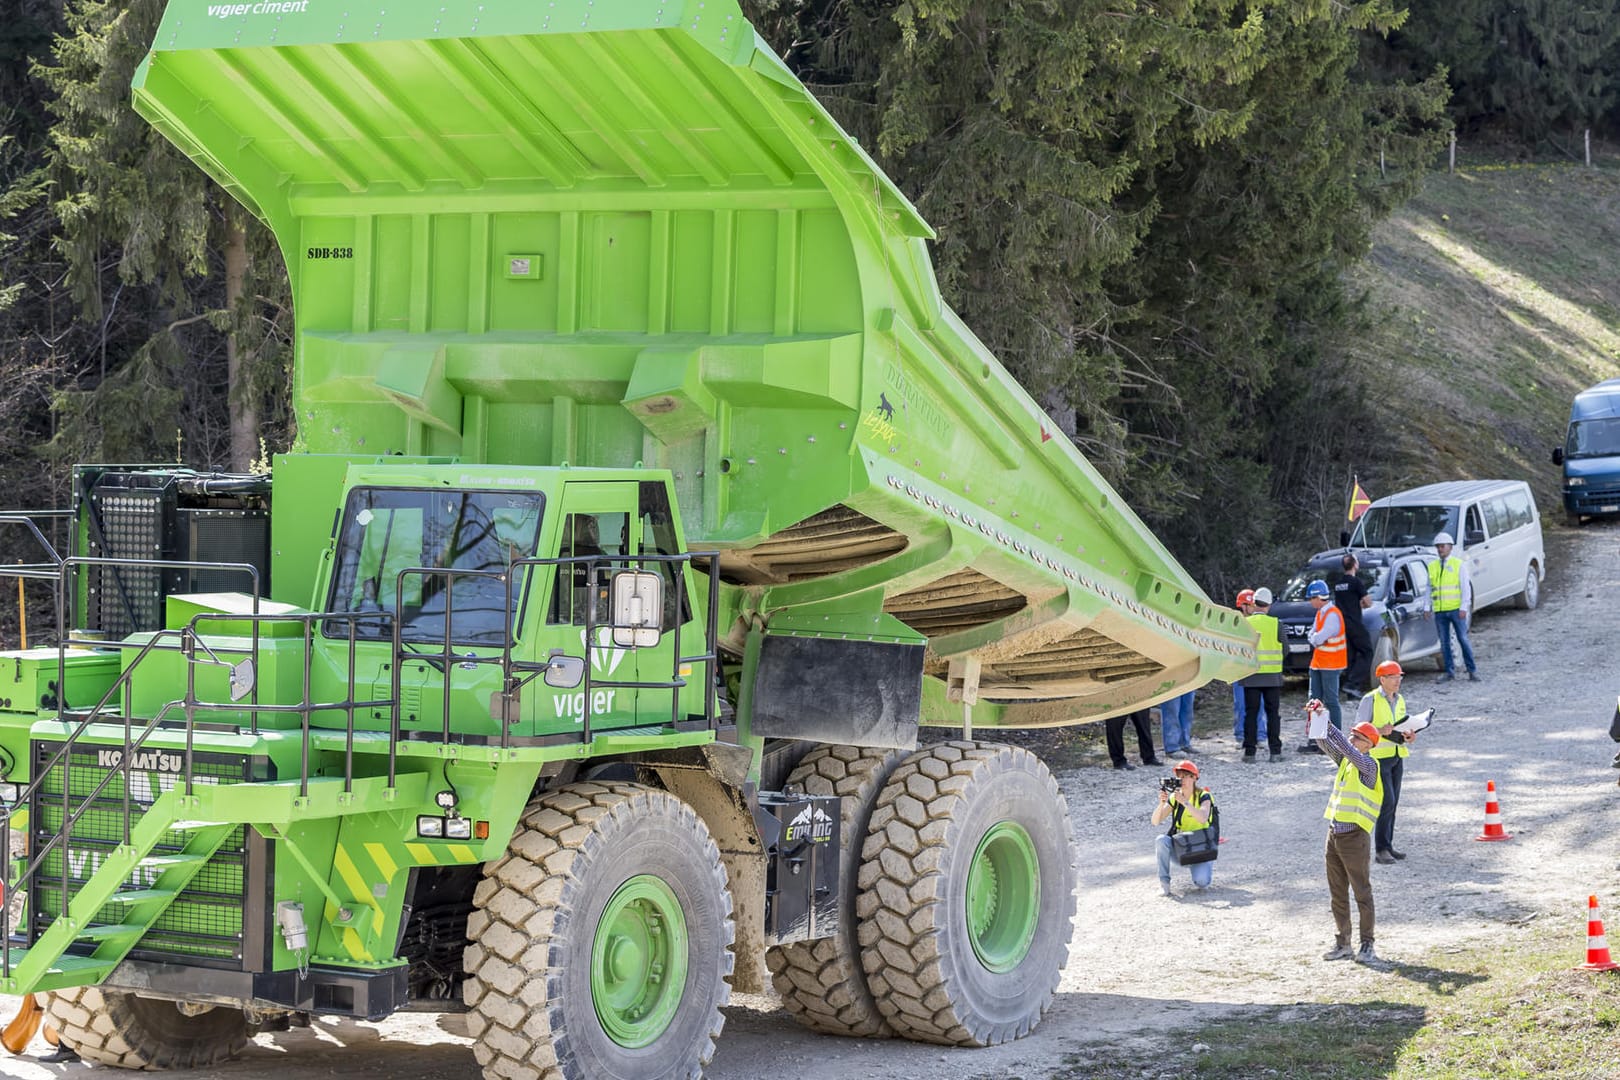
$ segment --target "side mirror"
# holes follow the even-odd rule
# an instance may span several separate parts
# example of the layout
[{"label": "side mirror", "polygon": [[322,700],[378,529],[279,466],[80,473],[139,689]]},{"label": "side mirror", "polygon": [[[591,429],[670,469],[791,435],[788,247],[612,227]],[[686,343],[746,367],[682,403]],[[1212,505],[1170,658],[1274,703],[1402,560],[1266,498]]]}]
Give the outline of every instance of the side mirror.
[{"label": "side mirror", "polygon": [[614,575],[612,582],[612,636],[614,645],[623,648],[649,647],[657,645],[662,634],[661,620],[663,608],[662,595],[663,580],[658,574],[644,571],[624,571]]},{"label": "side mirror", "polygon": [[254,663],[250,656],[231,666],[229,678],[229,694],[233,702],[240,701],[252,693],[256,683],[256,673]]},{"label": "side mirror", "polygon": [[566,655],[555,651],[549,658],[543,676],[544,683],[548,686],[559,689],[573,689],[583,681],[585,670],[585,658]]},{"label": "side mirror", "polygon": [[1395,603],[1400,604],[1407,604],[1415,602],[1416,598],[1415,593],[1407,591],[1396,591],[1393,598]]},{"label": "side mirror", "polygon": [[1551,453],[1551,459],[1553,464],[1558,465],[1562,465],[1564,460],[1564,452],[1562,447],[1554,447]]}]

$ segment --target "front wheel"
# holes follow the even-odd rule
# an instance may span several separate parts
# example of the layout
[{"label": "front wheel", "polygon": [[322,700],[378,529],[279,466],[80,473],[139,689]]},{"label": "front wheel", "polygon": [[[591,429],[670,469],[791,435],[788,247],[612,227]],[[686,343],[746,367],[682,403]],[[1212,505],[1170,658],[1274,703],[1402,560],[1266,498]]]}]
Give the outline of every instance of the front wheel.
[{"label": "front wheel", "polygon": [[601,1077],[696,1080],[715,1052],[733,967],[734,923],[726,873],[708,829],[691,808],[667,792],[632,783],[584,782],[548,794],[528,807],[504,857],[486,868],[468,924],[464,993],[476,1057],[490,1080],[584,1080]]},{"label": "front wheel", "polygon": [[1071,826],[1064,798],[1044,763],[1024,749],[996,744],[956,741],[919,750],[900,765],[879,796],[861,858],[858,932],[868,982],[882,1015],[899,1034],[918,1041],[981,1048],[1021,1037],[1033,1029],[1050,1006],[1066,959],[1075,908],[1075,873]]},{"label": "front wheel", "polygon": [[1536,565],[1532,563],[1527,568],[1524,588],[1515,598],[1515,606],[1522,610],[1534,610],[1539,604],[1539,577]]},{"label": "front wheel", "polygon": [[120,1068],[154,1070],[201,1068],[221,1064],[243,1051],[253,1030],[241,1009],[201,1006],[184,1008],[176,1002],[87,987],[49,993],[45,1003],[45,1022],[57,1031],[62,1043],[90,1062]]}]

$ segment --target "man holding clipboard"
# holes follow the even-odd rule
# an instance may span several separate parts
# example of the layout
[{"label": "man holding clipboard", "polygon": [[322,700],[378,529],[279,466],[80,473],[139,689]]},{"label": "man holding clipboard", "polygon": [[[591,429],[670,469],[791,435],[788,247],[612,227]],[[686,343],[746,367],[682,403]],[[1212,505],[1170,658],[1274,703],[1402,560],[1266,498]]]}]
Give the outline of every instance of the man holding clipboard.
[{"label": "man holding clipboard", "polygon": [[1374,831],[1375,862],[1389,866],[1407,857],[1393,847],[1393,830],[1399,800],[1405,760],[1418,730],[1427,725],[1427,715],[1408,718],[1405,702],[1400,690],[1404,672],[1398,662],[1392,660],[1381,663],[1376,670],[1379,685],[1376,691],[1365,696],[1358,707],[1357,722],[1371,724],[1379,732],[1380,740],[1368,751],[1378,764],[1383,790],[1383,798]]}]

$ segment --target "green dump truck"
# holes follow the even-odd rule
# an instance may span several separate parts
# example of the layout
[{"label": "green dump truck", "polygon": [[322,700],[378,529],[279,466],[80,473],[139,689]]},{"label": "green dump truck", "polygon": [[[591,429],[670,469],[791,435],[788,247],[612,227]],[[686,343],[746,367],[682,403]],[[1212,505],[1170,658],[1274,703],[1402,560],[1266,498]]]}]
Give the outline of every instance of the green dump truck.
[{"label": "green dump truck", "polygon": [[697,1076],[712,1055],[730,990],[775,987],[796,1019],[823,1032],[982,1047],[1027,1034],[1051,1003],[1070,940],[1075,881],[1066,804],[1047,769],[1026,750],[977,739],[987,729],[1097,720],[1254,669],[1254,637],[1236,614],[1212,603],[939,298],[919,213],[755,34],[732,0],[170,3],[134,86],[135,108],[276,233],[295,290],[297,447],[264,476],[223,476],[164,466],[83,466],[75,471],[72,537],[31,570],[57,582],[53,647],[0,655],[0,778],[7,862],[0,993],[39,993],[61,1038],[87,1060],[132,1067],[198,1067],[230,1057],[257,1030],[305,1013],[377,1018],[406,1007],[467,1010],[477,1058],[490,1078]]}]

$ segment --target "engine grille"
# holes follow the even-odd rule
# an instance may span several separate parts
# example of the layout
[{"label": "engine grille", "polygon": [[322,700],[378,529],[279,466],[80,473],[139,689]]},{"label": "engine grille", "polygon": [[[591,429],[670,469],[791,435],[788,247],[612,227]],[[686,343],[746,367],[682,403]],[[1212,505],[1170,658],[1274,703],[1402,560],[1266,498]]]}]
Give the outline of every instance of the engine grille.
[{"label": "engine grille", "polygon": [[[250,883],[263,883],[264,845],[244,826],[238,826],[130,953],[130,957],[242,970],[250,912],[263,909]],[[124,798],[127,777],[132,827],[159,796],[181,782],[180,773],[156,767],[115,775],[74,824],[69,842],[50,851],[34,880],[29,924],[31,942],[42,934],[124,838]],[[36,852],[61,831],[65,815],[75,812],[109,772],[116,772],[121,747],[75,746],[66,767],[60,763],[50,771],[32,804],[30,817],[33,848]],[[246,755],[195,753],[194,767],[197,784],[233,784],[268,777],[269,763]],[[181,852],[190,834],[170,830],[153,850],[154,856]],[[43,770],[62,744],[53,742],[33,743],[35,775]],[[139,869],[124,884],[125,889],[149,888],[157,871]],[[121,922],[122,906],[109,903],[91,922],[113,924]],[[182,757],[178,750],[157,751],[172,763]],[[72,778],[64,808],[63,773]]]}]

